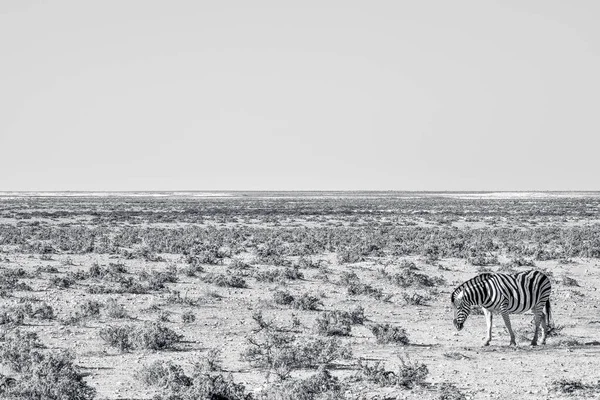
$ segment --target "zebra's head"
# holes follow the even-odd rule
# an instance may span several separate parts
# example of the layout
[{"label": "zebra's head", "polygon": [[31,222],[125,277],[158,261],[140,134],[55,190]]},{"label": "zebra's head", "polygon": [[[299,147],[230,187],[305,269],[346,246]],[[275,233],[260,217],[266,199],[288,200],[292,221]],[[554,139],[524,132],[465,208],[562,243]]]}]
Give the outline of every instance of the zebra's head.
[{"label": "zebra's head", "polygon": [[468,303],[464,298],[464,291],[460,290],[458,291],[454,291],[451,296],[451,300],[454,310],[454,316],[453,323],[455,327],[458,331],[462,330],[465,322],[470,312],[471,307]]}]

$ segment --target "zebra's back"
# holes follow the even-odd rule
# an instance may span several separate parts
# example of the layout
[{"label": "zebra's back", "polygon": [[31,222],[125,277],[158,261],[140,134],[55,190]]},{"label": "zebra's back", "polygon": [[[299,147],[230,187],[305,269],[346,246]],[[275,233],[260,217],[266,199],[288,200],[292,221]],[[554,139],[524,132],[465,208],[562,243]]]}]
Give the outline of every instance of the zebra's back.
[{"label": "zebra's back", "polygon": [[490,274],[488,281],[488,286],[491,295],[488,300],[487,304],[481,304],[485,307],[494,310],[500,310],[503,306],[508,313],[522,313],[530,310],[536,306],[543,306],[550,297],[551,287],[551,283],[548,277],[540,271],[530,270],[511,275],[498,273]]}]

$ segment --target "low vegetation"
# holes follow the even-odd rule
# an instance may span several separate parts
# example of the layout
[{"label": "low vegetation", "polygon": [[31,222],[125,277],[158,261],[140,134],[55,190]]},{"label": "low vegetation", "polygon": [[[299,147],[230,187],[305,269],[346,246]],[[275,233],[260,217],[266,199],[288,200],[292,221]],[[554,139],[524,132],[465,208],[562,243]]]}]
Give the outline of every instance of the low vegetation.
[{"label": "low vegetation", "polygon": [[[460,400],[476,396],[475,387],[489,377],[487,369],[466,379],[459,365],[479,361],[492,354],[473,350],[473,324],[457,334],[453,329],[448,292],[464,278],[487,272],[511,273],[531,269],[543,270],[553,281],[553,317],[562,324],[550,334],[545,352],[566,352],[564,368],[546,362],[550,377],[568,368],[579,374],[577,380],[543,380],[539,371],[523,373],[523,382],[530,382],[533,395],[594,398],[600,391],[589,370],[571,362],[597,343],[594,337],[585,337],[598,325],[588,312],[595,306],[596,266],[600,250],[600,197],[548,197],[514,201],[414,194],[385,193],[376,195],[311,196],[236,194],[230,198],[192,198],[130,197],[0,198],[0,399],[92,399],[98,386],[98,398],[132,397],[139,387],[95,385],[113,372],[105,366],[124,362],[128,370],[138,369],[139,386],[155,388],[157,399],[331,400],[350,398],[428,398]],[[407,351],[417,359],[440,359],[448,368],[441,371],[402,356],[398,366],[389,354]],[[532,329],[517,317],[513,322],[521,340],[531,339]],[[518,355],[527,361],[547,354],[522,350]],[[513,355],[495,347],[493,364]],[[577,327],[564,318],[576,314]],[[157,361],[140,368],[139,359]],[[514,373],[522,373],[525,367],[514,363]],[[482,322],[480,307],[471,313]],[[93,368],[86,377],[80,367]],[[510,383],[511,387],[524,387],[521,381]],[[48,342],[46,349],[35,333]],[[353,354],[372,358],[357,360]]]}]

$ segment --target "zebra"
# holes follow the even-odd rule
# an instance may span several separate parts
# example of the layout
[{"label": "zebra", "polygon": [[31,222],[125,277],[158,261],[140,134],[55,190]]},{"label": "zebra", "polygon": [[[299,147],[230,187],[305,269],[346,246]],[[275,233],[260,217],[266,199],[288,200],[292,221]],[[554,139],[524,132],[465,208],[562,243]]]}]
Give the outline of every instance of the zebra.
[{"label": "zebra", "polygon": [[534,316],[535,332],[531,343],[532,347],[537,345],[539,326],[541,321],[542,328],[541,344],[545,344],[547,334],[552,327],[550,299],[551,285],[550,279],[542,272],[531,270],[513,274],[489,273],[483,273],[459,285],[451,294],[451,302],[454,308],[454,318],[453,323],[457,330],[461,330],[473,306],[481,306],[485,315],[487,324],[487,336],[483,346],[488,346],[492,337],[492,312],[500,312],[510,335],[510,345],[516,346],[515,336],[510,323],[509,314],[525,312],[532,309]]}]

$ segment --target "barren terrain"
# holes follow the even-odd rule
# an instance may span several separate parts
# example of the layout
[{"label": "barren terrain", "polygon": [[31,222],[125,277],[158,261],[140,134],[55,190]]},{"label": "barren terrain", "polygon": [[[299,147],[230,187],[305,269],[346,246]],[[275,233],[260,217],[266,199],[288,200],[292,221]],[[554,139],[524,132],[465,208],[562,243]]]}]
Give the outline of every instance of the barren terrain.
[{"label": "barren terrain", "polygon": [[[82,378],[78,389],[97,399],[149,399],[156,395],[166,399],[216,398],[297,399],[509,399],[600,398],[600,222],[600,195],[596,193],[544,194],[323,193],[231,193],[198,196],[189,193],[155,196],[136,194],[55,196],[4,194],[0,198],[0,398],[77,398],[23,393],[26,381],[59,387],[34,371],[52,354],[71,353],[74,371]],[[475,310],[460,333],[453,328],[450,293],[457,285],[481,272],[513,272],[539,268],[554,281],[551,298],[555,328],[544,346],[530,347],[532,313],[511,316],[519,345],[512,348],[501,318],[495,317],[492,346],[482,347],[485,330],[484,316]],[[31,345],[26,333],[37,334],[37,345]]]}]

